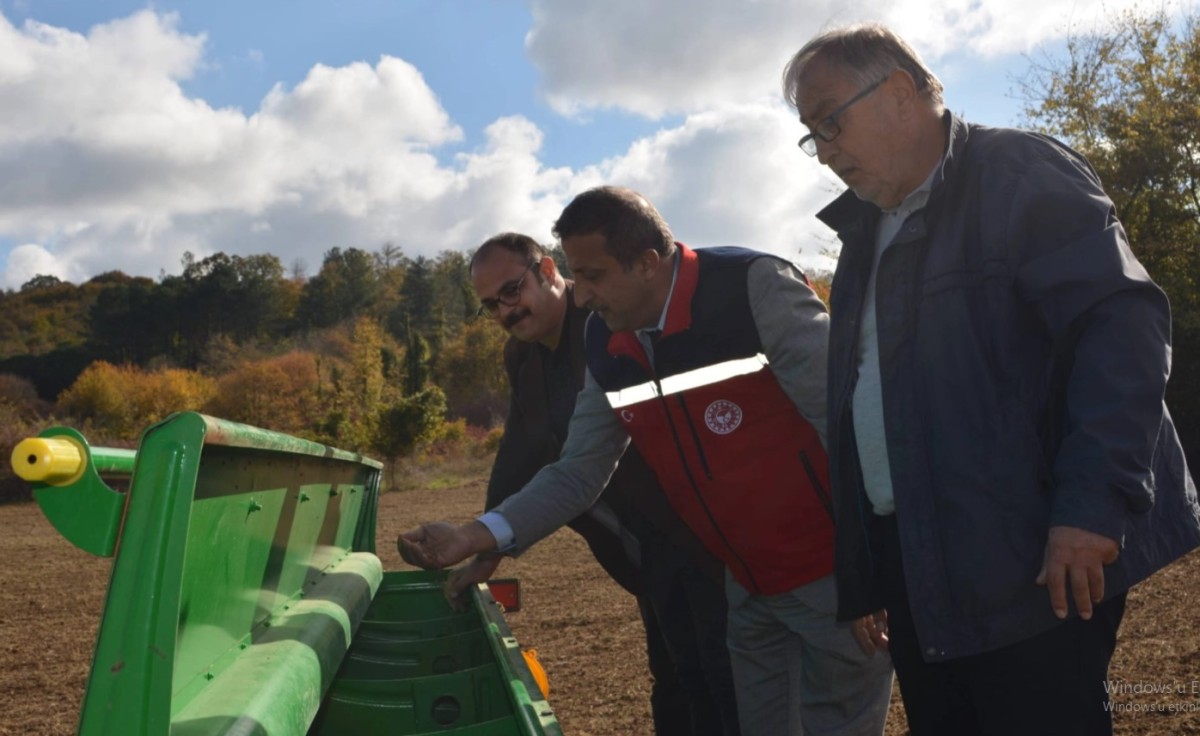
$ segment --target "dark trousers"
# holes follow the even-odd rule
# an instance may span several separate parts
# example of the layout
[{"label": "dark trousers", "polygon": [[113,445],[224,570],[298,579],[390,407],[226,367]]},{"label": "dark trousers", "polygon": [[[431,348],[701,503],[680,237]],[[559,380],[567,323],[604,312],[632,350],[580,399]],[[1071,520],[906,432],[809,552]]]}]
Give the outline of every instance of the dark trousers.
[{"label": "dark trousers", "polygon": [[645,594],[639,598],[647,634],[647,649],[651,672],[655,681],[651,698],[656,736],[739,736],[738,720],[726,639],[726,605],[723,587],[694,564],[687,555],[660,535],[641,535],[642,565]]},{"label": "dark trousers", "polygon": [[938,663],[925,663],[916,636],[902,568],[895,517],[879,517],[872,530],[883,563],[885,603],[888,615],[889,647],[912,736],[1108,736],[1113,732],[1105,682],[1126,600],[1123,593],[1094,607],[1091,620],[1072,618],[1039,635],[994,651]]}]

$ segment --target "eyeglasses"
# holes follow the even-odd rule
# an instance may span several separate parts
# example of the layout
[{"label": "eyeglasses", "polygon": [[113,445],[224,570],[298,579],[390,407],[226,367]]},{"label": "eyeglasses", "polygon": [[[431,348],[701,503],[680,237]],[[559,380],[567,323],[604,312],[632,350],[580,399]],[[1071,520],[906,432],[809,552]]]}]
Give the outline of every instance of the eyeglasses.
[{"label": "eyeglasses", "polygon": [[520,300],[523,283],[530,271],[539,265],[539,261],[533,261],[527,267],[520,278],[507,282],[501,286],[495,298],[480,299],[481,304],[477,312],[478,317],[486,315],[494,317],[499,314],[500,306],[515,306]]},{"label": "eyeglasses", "polygon": [[861,90],[861,91],[818,122],[812,132],[800,139],[798,145],[805,154],[814,157],[817,153],[817,139],[826,142],[831,142],[840,135],[841,129],[836,119],[853,105],[871,93],[886,81],[890,77],[885,77]]}]

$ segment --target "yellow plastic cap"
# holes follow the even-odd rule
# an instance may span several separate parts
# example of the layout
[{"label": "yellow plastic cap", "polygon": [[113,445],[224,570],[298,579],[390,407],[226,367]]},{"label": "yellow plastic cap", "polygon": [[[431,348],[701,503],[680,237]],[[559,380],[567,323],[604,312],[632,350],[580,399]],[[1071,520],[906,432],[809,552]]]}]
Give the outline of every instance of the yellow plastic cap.
[{"label": "yellow plastic cap", "polygon": [[72,441],[60,438],[26,438],[14,447],[11,458],[11,462],[15,475],[27,481],[45,483],[51,485],[64,485],[74,481],[81,473],[84,467],[85,459],[82,449]]}]

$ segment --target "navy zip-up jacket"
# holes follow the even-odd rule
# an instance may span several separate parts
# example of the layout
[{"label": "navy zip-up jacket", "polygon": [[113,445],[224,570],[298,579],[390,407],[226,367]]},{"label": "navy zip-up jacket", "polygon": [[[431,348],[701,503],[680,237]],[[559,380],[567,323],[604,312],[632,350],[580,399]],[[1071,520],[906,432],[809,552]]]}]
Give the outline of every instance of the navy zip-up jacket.
[{"label": "navy zip-up jacket", "polygon": [[[1050,525],[1081,527],[1122,542],[1119,560],[1105,569],[1105,596],[1116,595],[1200,544],[1200,504],[1163,398],[1170,364],[1170,318],[1167,300],[1132,254],[1111,202],[1085,159],[1057,141],[1032,133],[970,125],[948,114],[949,148],[928,203],[905,223],[878,265],[876,300],[884,421],[904,566],[917,633],[926,660],[936,661],[988,651],[1034,636],[1056,624],[1046,589],[1035,585]],[[883,607],[867,532],[871,510],[863,489],[852,418],[861,308],[872,265],[878,208],[846,192],[818,215],[839,233],[843,247],[831,289],[829,449],[837,521],[836,562],[840,619],[849,620]]]}]

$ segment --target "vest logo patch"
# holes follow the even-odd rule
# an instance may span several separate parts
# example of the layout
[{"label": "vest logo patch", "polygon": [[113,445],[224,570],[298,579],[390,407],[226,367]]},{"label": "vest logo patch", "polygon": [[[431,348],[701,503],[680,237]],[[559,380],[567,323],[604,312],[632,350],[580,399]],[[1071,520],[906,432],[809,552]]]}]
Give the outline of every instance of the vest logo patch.
[{"label": "vest logo patch", "polygon": [[725,400],[718,400],[711,403],[705,411],[704,417],[707,427],[713,432],[720,435],[727,435],[739,427],[743,418],[743,413],[740,407],[732,402]]},{"label": "vest logo patch", "polygon": [[623,409],[620,413],[621,419],[627,423],[633,422],[634,417],[634,413],[627,409]]}]

